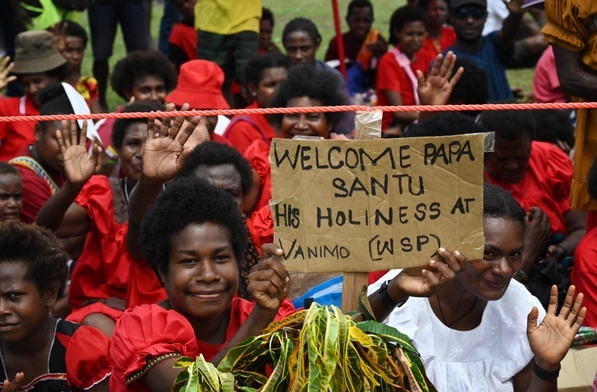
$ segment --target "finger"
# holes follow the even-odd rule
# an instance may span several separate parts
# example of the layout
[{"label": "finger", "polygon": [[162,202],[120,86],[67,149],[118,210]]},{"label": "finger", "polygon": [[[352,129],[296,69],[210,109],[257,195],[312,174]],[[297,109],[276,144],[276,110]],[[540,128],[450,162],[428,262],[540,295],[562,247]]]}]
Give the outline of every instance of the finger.
[{"label": "finger", "polygon": [[439,75],[440,68],[442,63],[443,56],[441,53],[437,55],[437,56],[430,72],[429,71],[429,76],[435,76]]},{"label": "finger", "polygon": [[266,269],[268,270],[253,271],[249,276],[250,282],[267,282],[275,287],[275,292],[286,292],[287,290],[286,284],[280,276],[272,269]]},{"label": "finger", "polygon": [[267,243],[262,246],[262,258],[272,257],[275,259],[278,257],[283,255],[284,253],[283,249],[277,245],[272,243]]},{"label": "finger", "polygon": [[438,248],[438,252],[441,256],[447,265],[452,271],[457,272],[461,271],[461,262],[466,259],[459,251],[450,252],[443,248]]},{"label": "finger", "polygon": [[[84,147],[86,146],[87,138],[87,122],[85,119],[81,128],[81,132],[79,134],[79,145]],[[75,121],[73,121],[76,129],[77,122],[75,119]]]},{"label": "finger", "polygon": [[527,317],[527,335],[531,335],[531,334],[538,329],[537,324],[539,312],[537,307],[535,306],[534,305]]},{"label": "finger", "polygon": [[464,72],[464,68],[463,67],[459,67],[459,68],[450,81],[451,88],[452,87],[454,87],[458,82],[462,76]]},{"label": "finger", "polygon": [[71,142],[70,125],[68,121],[64,120],[62,121],[61,122],[61,131],[64,142],[64,144],[65,148],[69,148],[71,146]]},{"label": "finger", "polygon": [[149,120],[148,118],[147,135],[147,140],[151,140],[159,136],[159,131],[157,131],[156,120],[155,118],[150,118]]},{"label": "finger", "polygon": [[572,325],[575,323],[582,308],[582,304],[584,299],[584,295],[580,292],[575,299],[572,310],[566,319],[569,324]]},{"label": "finger", "polygon": [[252,268],[250,273],[271,269],[276,273],[281,280],[287,283],[290,281],[290,277],[288,273],[282,264],[277,261],[272,257],[268,257],[263,259],[256,265]]},{"label": "finger", "polygon": [[425,78],[423,72],[420,70],[416,70],[416,75],[418,82],[418,86],[421,86],[425,84]]},{"label": "finger", "polygon": [[91,155],[89,158],[93,165],[96,166],[96,165],[98,161],[99,157],[103,150],[101,146],[97,140],[92,141]]},{"label": "finger", "polygon": [[[168,135],[168,130],[169,130],[172,119],[171,117],[166,117],[162,119],[162,124],[160,128],[159,135],[163,137]],[[166,108],[166,112],[170,112],[174,111],[176,105],[172,104],[168,104]]]},{"label": "finger", "polygon": [[75,145],[78,145],[79,137],[79,130],[78,132],[77,124],[75,120],[72,120],[67,122],[69,131],[69,145],[71,146]]},{"label": "finger", "polygon": [[268,281],[251,281],[249,285],[249,291],[253,298],[259,297],[259,293],[266,293],[271,298],[276,298],[285,297],[285,292],[282,291]]},{"label": "finger", "polygon": [[57,130],[56,132],[56,136],[59,146],[61,153],[64,154],[67,148],[66,145],[63,135],[62,131],[61,130]]},{"label": "finger", "polygon": [[201,117],[194,117],[190,118],[187,125],[183,131],[178,137],[178,141],[183,145],[185,144],[194,132],[197,127],[201,124]]},{"label": "finger", "polygon": [[[550,293],[549,306],[548,304],[547,314],[549,314],[556,315],[556,311],[558,306],[558,292],[557,287],[556,285],[552,285]],[[562,308],[560,312],[560,316],[564,310],[564,308]]]},{"label": "finger", "polygon": [[450,51],[451,52],[448,52],[444,60],[441,65],[440,70],[440,77],[444,77],[451,74],[454,66],[455,58],[454,54]]},{"label": "finger", "polygon": [[136,99],[134,95],[132,96],[131,97],[128,102],[128,104],[130,104],[134,103]]}]

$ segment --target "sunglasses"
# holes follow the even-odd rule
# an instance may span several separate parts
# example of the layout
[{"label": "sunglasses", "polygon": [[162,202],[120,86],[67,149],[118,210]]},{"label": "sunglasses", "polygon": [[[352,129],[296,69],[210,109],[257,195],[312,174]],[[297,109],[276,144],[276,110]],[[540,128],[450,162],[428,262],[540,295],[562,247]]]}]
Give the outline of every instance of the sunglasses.
[{"label": "sunglasses", "polygon": [[476,20],[482,19],[486,15],[486,10],[481,8],[475,7],[461,7],[454,10],[453,13],[456,19],[463,20],[468,19],[469,16]]}]

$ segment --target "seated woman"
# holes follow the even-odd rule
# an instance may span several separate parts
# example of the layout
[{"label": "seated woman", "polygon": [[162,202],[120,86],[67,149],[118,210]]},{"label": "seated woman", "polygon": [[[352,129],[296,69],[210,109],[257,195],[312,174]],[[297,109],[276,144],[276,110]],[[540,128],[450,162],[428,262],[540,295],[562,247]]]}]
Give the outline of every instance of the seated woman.
[{"label": "seated woman", "polygon": [[[39,92],[50,83],[63,81],[66,77],[68,72],[66,61],[54,46],[52,35],[49,31],[26,31],[17,35],[15,40],[16,54],[13,64],[7,66],[0,82],[0,86],[5,85],[15,79],[14,75],[4,80],[5,75],[12,71],[24,87],[25,95],[21,97],[8,97],[0,99],[0,116],[33,115],[40,115],[39,111],[42,104],[38,97]],[[7,161],[23,153],[25,148],[35,141],[35,129],[36,123],[31,121],[0,122],[0,161]]]},{"label": "seated woman", "polygon": [[[417,90],[417,72],[426,73],[437,54],[432,54],[421,52],[426,32],[427,16],[421,8],[409,6],[405,6],[397,9],[392,15],[390,22],[390,35],[389,42],[396,46],[381,58],[377,74],[377,86],[378,105],[384,106],[419,105],[420,101]],[[385,137],[398,137],[403,135],[407,126],[413,123],[418,117],[418,112],[385,112],[383,116],[382,130]]]},{"label": "seated woman", "polygon": [[[287,79],[287,71],[290,65],[287,57],[278,52],[270,52],[252,58],[245,67],[245,80],[247,89],[254,101],[246,108],[268,108],[272,97],[281,83]],[[277,136],[264,114],[240,114],[233,117],[223,136],[242,154],[246,151],[250,144],[259,139],[270,145],[271,139]]]},{"label": "seated woman", "polygon": [[[233,212],[238,206],[229,194],[195,177],[185,177],[171,182],[144,218],[141,230],[141,244],[148,261],[159,276],[168,295],[167,299],[157,304],[140,306],[126,311],[116,324],[111,351],[113,373],[110,383],[110,391],[170,391],[180,370],[173,367],[174,361],[181,356],[197,357],[200,353],[209,361],[217,364],[231,348],[249,337],[257,334],[271,322],[292,312],[292,306],[285,300],[290,287],[290,278],[284,268],[273,258],[282,253],[275,247],[264,247],[263,252],[265,258],[253,268],[249,277],[249,291],[255,303],[236,297],[239,275],[238,262],[243,259],[246,246],[246,230],[240,214]],[[148,141],[147,148],[153,152],[144,154],[143,181],[156,184],[166,180],[176,170],[177,156],[181,151],[170,153],[165,149],[153,149],[152,142],[170,142],[178,144],[173,135],[162,133],[159,137]],[[134,199],[146,187],[137,187],[132,194]],[[184,142],[187,136],[179,138]]]},{"label": "seated woman", "polygon": [[[165,97],[176,85],[177,72],[173,64],[161,53],[157,51],[150,51],[146,52],[132,52],[115,64],[111,74],[110,83],[112,88],[126,103],[150,101],[161,105],[165,104]],[[96,125],[98,132],[105,150],[113,165],[118,158],[118,154],[112,145],[112,131],[115,119],[100,120]],[[102,172],[109,174],[112,167],[108,167]],[[116,111],[121,111],[123,107],[119,107]]]},{"label": "seated woman", "polygon": [[[538,300],[529,293],[526,288],[512,278],[521,266],[524,241],[526,211],[508,193],[491,184],[484,187],[484,222],[485,244],[483,260],[466,260],[454,269],[456,276],[437,291],[431,291],[423,278],[420,284],[413,283],[412,270],[392,270],[369,288],[371,305],[376,317],[406,334],[412,339],[424,362],[427,374],[438,390],[450,392],[475,391],[556,391],[560,365],[585,317],[586,308],[581,308],[583,297],[581,293],[573,300],[575,288],[571,286],[561,311],[556,316],[557,288],[552,288],[550,305],[546,315]],[[409,297],[409,293],[418,290],[422,298]]]},{"label": "seated woman", "polygon": [[[147,118],[119,119],[114,124],[113,143],[121,154],[121,169],[126,177],[110,179],[99,175],[93,176],[96,160],[96,156],[88,157],[86,146],[85,128],[79,133],[75,122],[63,122],[61,131],[57,137],[64,163],[65,183],[44,205],[36,217],[36,223],[54,231],[59,238],[82,236],[86,238],[84,247],[73,268],[68,296],[72,311],[67,320],[100,328],[106,335],[111,336],[116,321],[125,308],[125,298],[129,281],[129,265],[114,240],[116,234],[128,219],[128,195],[139,178],[141,170],[141,154],[147,134]],[[140,102],[126,106],[125,112],[147,112],[163,109],[158,103]]]},{"label": "seated woman", "polygon": [[22,207],[22,200],[23,190],[21,178],[17,169],[7,162],[0,162],[0,221],[11,219],[19,219]]},{"label": "seated woman", "polygon": [[51,391],[108,391],[108,380],[111,370],[108,355],[110,340],[97,329],[78,325],[49,316],[50,310],[64,289],[67,273],[68,256],[62,249],[62,245],[49,231],[33,225],[26,225],[15,220],[0,221],[0,293],[1,299],[0,340],[1,344],[0,367],[0,377],[4,381],[0,388],[4,391],[36,390]]},{"label": "seated woman", "polygon": [[[315,24],[311,20],[300,17],[292,20],[286,24],[283,31],[282,40],[285,49],[289,60],[292,66],[302,65],[310,67],[320,72],[327,72],[329,77],[336,79],[336,89],[341,93],[345,95],[344,101],[348,103],[350,100],[349,92],[344,79],[340,72],[332,68],[325,63],[316,59],[315,55],[320,46],[322,38]],[[354,130],[354,112],[345,112],[340,122],[336,123],[333,130],[335,133],[348,134]]]},{"label": "seated woman", "polygon": [[433,58],[439,54],[447,50],[456,40],[456,34],[453,28],[446,25],[448,18],[449,1],[445,0],[419,0],[417,6],[425,10],[428,20],[427,33],[422,47],[420,53],[429,58]]}]

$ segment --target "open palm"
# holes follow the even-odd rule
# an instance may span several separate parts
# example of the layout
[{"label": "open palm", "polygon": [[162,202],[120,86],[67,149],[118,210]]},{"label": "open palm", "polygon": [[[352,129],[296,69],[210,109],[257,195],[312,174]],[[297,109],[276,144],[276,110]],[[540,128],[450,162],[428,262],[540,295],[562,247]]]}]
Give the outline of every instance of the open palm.
[{"label": "open palm", "polygon": [[550,301],[547,313],[541,324],[537,326],[538,311],[536,307],[533,308],[528,317],[527,334],[530,346],[536,358],[553,365],[559,364],[568,351],[575,336],[583,322],[586,314],[586,308],[582,308],[583,294],[579,294],[573,302],[575,286],[570,286],[563,306],[558,315],[556,317],[557,301],[557,286],[552,286]]},{"label": "open palm", "polygon": [[[143,176],[148,179],[159,182],[166,182],[175,176],[182,168],[196,143],[187,143],[193,134],[202,130],[201,127],[205,127],[200,117],[195,117],[188,119],[184,128],[185,121],[185,117],[176,117],[174,120],[167,118],[163,120],[161,126],[157,126],[154,119],[149,120],[148,127],[148,136],[144,147],[142,159],[143,171]],[[174,111],[174,105],[169,105],[167,111]],[[188,104],[182,106],[182,110],[188,110]]]},{"label": "open palm", "polygon": [[62,130],[57,131],[57,138],[63,158],[64,166],[64,171],[67,181],[74,184],[81,184],[86,182],[94,173],[98,158],[99,153],[101,149],[97,142],[92,142],[92,154],[89,156],[86,149],[86,139],[87,123],[84,122],[80,133],[77,128],[77,121],[62,121]]},{"label": "open palm", "polygon": [[441,105],[446,104],[454,87],[460,78],[464,70],[461,66],[453,76],[452,74],[456,60],[456,56],[452,52],[448,52],[444,59],[442,54],[438,55],[426,79],[421,71],[417,71],[418,86],[417,91],[420,101],[422,105]]}]

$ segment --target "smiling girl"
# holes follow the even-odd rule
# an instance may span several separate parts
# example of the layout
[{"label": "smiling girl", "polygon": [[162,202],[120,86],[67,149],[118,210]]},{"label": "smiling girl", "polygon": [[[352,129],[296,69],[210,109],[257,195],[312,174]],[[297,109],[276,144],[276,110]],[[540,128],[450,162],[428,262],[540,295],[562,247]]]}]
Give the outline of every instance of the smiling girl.
[{"label": "smiling girl", "polygon": [[[426,36],[427,16],[421,8],[410,6],[406,6],[397,9],[392,15],[390,23],[390,34],[389,42],[396,46],[381,58],[377,73],[377,88],[378,102],[379,106],[388,105],[396,106],[405,105],[415,105],[420,103],[417,91],[417,70],[426,73],[435,57],[420,52]],[[398,137],[404,134],[405,127],[417,119],[417,112],[387,112],[383,114],[382,129],[385,137]]]}]

